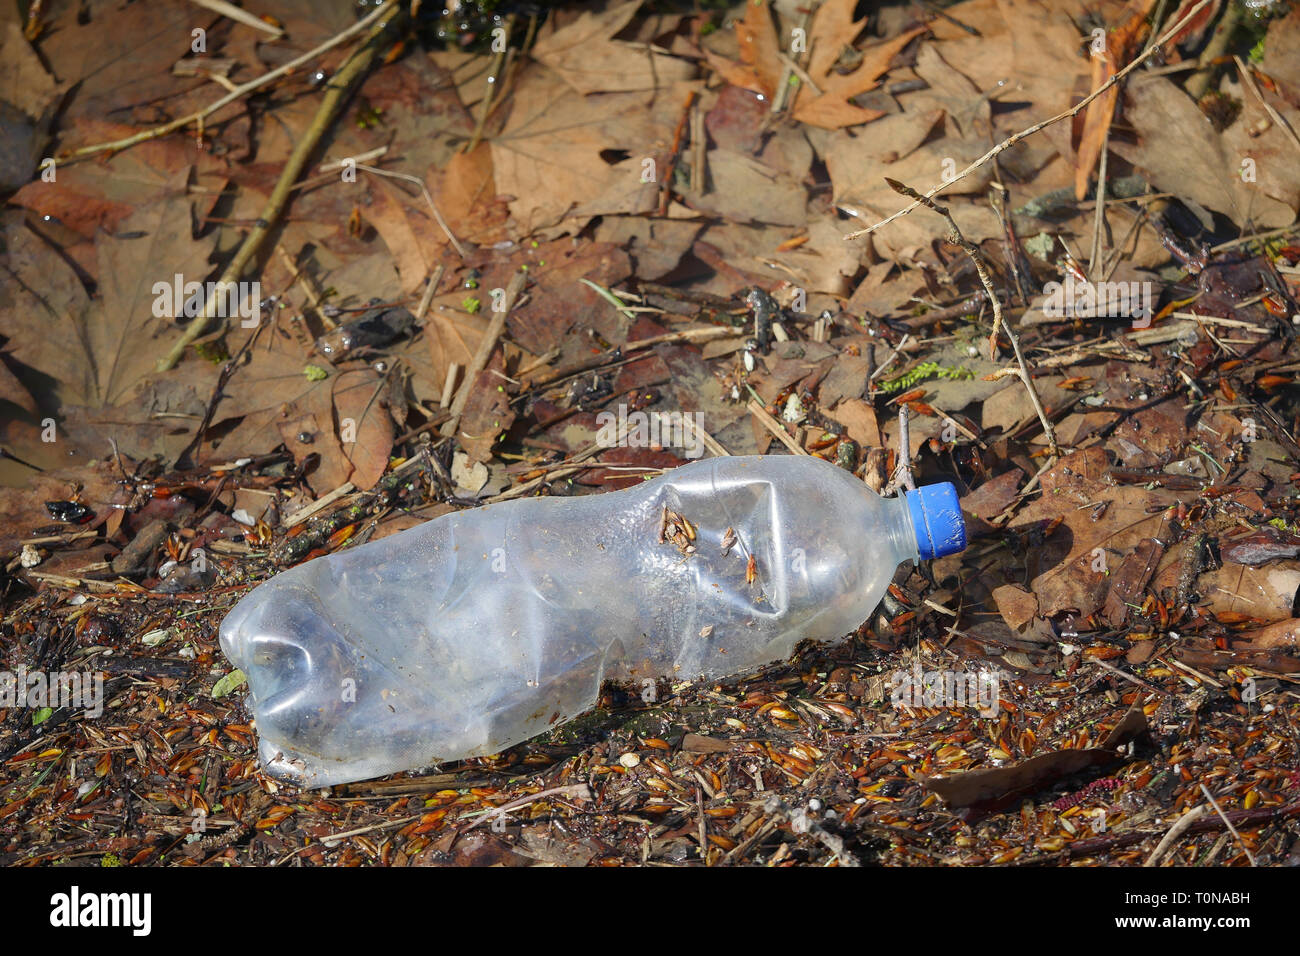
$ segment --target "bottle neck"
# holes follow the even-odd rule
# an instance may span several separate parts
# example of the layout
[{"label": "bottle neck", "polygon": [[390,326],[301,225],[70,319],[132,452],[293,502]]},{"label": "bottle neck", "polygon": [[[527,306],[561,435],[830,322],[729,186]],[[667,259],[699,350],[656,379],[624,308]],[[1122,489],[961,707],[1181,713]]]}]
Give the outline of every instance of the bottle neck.
[{"label": "bottle neck", "polygon": [[919,563],[920,553],[911,510],[904,494],[901,490],[895,497],[882,499],[886,504],[892,517],[887,524],[892,548],[899,561],[910,560],[915,564]]}]

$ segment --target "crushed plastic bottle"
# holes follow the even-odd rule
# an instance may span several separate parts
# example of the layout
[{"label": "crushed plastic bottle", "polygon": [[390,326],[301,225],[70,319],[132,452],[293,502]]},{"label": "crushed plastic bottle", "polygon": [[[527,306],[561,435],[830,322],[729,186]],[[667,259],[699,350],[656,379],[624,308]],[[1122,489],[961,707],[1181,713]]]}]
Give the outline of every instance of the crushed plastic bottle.
[{"label": "crushed plastic bottle", "polygon": [[885,500],[838,466],[806,456],[716,457],[689,463],[634,488],[597,495],[521,499],[449,514],[387,538],[306,562],[258,586],[231,610],[219,629],[224,654],[247,675],[263,764],[273,775],[305,787],[322,787],[499,751],[563,724],[594,705],[604,679],[648,687],[655,678],[686,680],[737,675],[788,657],[801,639],[840,640],[868,619],[901,562],[951,554],[965,548],[965,529],[953,486],[940,483]]}]

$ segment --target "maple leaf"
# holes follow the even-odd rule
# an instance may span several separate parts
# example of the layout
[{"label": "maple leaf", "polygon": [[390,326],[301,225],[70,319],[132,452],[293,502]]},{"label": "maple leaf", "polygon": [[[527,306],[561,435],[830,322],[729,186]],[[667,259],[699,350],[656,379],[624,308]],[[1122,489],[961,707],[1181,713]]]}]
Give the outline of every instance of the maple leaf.
[{"label": "maple leaf", "polygon": [[120,404],[146,378],[179,333],[171,320],[154,316],[155,283],[171,283],[178,273],[186,282],[202,280],[212,270],[208,262],[216,237],[193,238],[191,204],[185,195],[188,170],[168,183],[166,198],[146,205],[122,221],[117,235],[100,234],[95,242],[98,288],[92,300],[74,269],[28,230],[19,227],[10,230],[8,255],[0,267],[6,290],[0,294],[0,333],[8,337],[8,349],[16,360],[53,377],[56,396],[62,403],[104,406]]}]

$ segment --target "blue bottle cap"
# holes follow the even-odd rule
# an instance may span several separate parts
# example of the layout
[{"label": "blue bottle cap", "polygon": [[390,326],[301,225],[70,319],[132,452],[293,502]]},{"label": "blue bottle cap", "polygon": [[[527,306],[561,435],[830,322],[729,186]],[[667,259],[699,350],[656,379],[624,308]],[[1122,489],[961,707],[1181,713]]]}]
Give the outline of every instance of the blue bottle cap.
[{"label": "blue bottle cap", "polygon": [[965,525],[955,487],[947,482],[925,486],[905,494],[912,518],[921,559],[927,560],[956,553],[965,550],[967,543]]}]

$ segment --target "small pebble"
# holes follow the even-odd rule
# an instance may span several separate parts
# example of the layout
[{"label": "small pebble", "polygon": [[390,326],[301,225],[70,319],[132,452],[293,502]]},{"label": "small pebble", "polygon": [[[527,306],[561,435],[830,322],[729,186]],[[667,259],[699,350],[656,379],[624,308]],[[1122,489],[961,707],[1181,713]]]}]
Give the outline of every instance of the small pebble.
[{"label": "small pebble", "polygon": [[639,755],[629,752],[621,755],[619,759],[619,763],[626,768],[631,769],[637,767],[641,761]]}]

